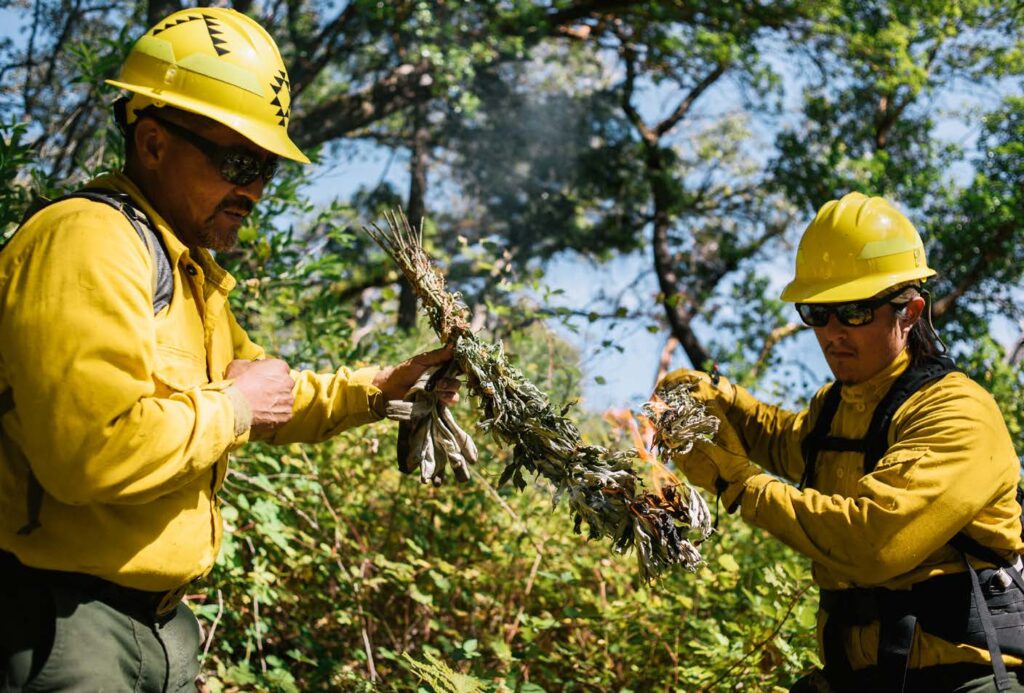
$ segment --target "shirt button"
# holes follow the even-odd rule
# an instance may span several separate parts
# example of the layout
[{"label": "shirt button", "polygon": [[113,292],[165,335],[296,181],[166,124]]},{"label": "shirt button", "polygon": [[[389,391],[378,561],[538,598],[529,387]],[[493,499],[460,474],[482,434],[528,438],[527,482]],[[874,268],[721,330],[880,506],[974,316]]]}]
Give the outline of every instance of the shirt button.
[{"label": "shirt button", "polygon": [[841,479],[844,475],[844,470],[840,468],[840,469],[837,470],[837,477]]},{"label": "shirt button", "polygon": [[190,264],[186,266],[186,271],[189,275],[194,276],[198,275],[197,274],[197,270],[195,266]]}]

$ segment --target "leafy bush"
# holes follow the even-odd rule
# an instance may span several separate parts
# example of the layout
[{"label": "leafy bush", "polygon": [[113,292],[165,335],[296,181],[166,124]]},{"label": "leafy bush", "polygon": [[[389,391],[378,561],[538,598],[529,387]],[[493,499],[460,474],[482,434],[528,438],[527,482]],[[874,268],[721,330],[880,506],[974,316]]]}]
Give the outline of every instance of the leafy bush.
[{"label": "leafy bush", "polygon": [[[432,488],[398,473],[395,463],[395,427],[386,422],[343,434],[323,445],[274,448],[252,443],[234,461],[222,495],[226,529],[223,550],[206,592],[191,601],[206,630],[209,643],[203,665],[210,690],[634,691],[745,688],[764,690],[789,683],[814,663],[814,602],[808,564],[768,536],[722,514],[721,531],[704,545],[706,564],[696,575],[675,574],[652,585],[639,583],[633,557],[612,555],[608,543],[589,543],[574,533],[565,508],[550,508],[546,488],[529,488],[522,493],[492,487],[508,452],[481,438],[481,465],[471,484]],[[227,261],[241,281],[234,304],[254,337],[302,367],[395,362],[432,344],[427,331],[404,334],[378,329],[367,345],[347,342],[358,322],[332,289],[367,266],[362,240],[320,219],[304,226],[328,237],[335,251],[318,255],[302,251],[317,240],[288,226],[264,236],[251,235]],[[512,333],[506,344],[525,374],[551,393],[577,393],[580,381],[576,354],[539,323]],[[287,183],[271,192],[271,209],[302,209],[301,188]],[[371,292],[371,310],[387,314],[393,301],[389,292]],[[581,423],[595,436],[610,436],[607,426],[592,416]],[[472,403],[457,407],[456,416],[467,425],[474,418]],[[270,229],[285,222],[282,217],[266,217],[257,221]],[[354,212],[333,209],[333,218]],[[622,441],[594,440],[613,447]]]}]

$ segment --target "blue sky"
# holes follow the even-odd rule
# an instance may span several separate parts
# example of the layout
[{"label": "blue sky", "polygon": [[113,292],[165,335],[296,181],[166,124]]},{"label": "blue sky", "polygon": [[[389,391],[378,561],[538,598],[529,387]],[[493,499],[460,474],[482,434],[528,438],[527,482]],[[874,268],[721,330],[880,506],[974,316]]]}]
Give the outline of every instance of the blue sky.
[{"label": "blue sky", "polygon": [[[612,328],[605,320],[592,323],[580,320],[577,333],[555,326],[559,334],[579,349],[585,371],[583,405],[592,410],[637,405],[645,400],[653,385],[659,356],[667,335],[664,330],[653,333],[646,328],[652,323],[620,324]],[[650,258],[646,255],[629,255],[598,265],[566,254],[550,263],[545,281],[551,288],[563,291],[557,299],[561,305],[576,309],[601,309],[593,305],[600,291],[613,295],[633,285],[627,301],[650,301],[657,291]],[[359,187],[372,186],[382,179],[392,182],[398,190],[407,190],[406,161],[402,155],[394,156],[370,144],[350,143],[338,150],[345,152],[319,171],[313,196],[321,202],[335,196],[343,199]],[[801,78],[792,72],[792,66],[780,56],[772,62],[788,87],[781,119],[753,134],[769,144],[776,129],[799,112]],[[823,382],[830,376],[811,334],[804,333],[783,347],[793,354],[797,354],[811,375]],[[641,105],[645,118],[653,120],[674,102],[675,94],[652,89],[645,92]],[[971,146],[975,131],[954,118],[948,118],[940,124],[937,134],[943,139]],[[702,102],[699,115],[704,118],[729,112],[739,97],[726,91],[716,91],[713,100]],[[0,36],[18,36],[18,28],[30,15],[26,9],[0,8]],[[770,269],[773,291],[780,291],[792,272],[792,256],[778,259]],[[1016,326],[1005,325],[999,329],[1007,342],[1016,336]],[[971,175],[967,165],[950,173],[959,179]],[[601,347],[602,342],[611,338],[623,351]],[[673,365],[689,366],[678,351]]]}]

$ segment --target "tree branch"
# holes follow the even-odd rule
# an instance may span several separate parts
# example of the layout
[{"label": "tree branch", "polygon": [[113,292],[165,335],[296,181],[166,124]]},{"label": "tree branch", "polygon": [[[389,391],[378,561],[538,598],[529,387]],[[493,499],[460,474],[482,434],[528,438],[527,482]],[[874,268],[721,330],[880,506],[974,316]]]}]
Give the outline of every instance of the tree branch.
[{"label": "tree branch", "polygon": [[[294,30],[289,21],[289,32],[293,42],[298,49],[289,70],[293,99],[305,89],[316,77],[339,53],[339,49],[343,47],[350,51],[349,42],[339,41],[339,37],[345,35],[356,14],[360,3],[348,2],[345,7],[334,19],[327,23],[317,35],[306,41],[297,41],[298,31]],[[288,14],[291,18],[292,12],[290,7]]]},{"label": "tree branch", "polygon": [[757,360],[751,369],[750,376],[755,379],[759,376],[761,370],[767,361],[771,351],[779,342],[788,337],[806,329],[804,325],[792,322],[782,326],[777,327],[770,332],[762,347]]},{"label": "tree branch", "polygon": [[950,292],[934,302],[932,312],[934,317],[941,317],[947,313],[953,311],[958,300],[981,281],[988,273],[991,266],[994,261],[1005,254],[1008,241],[1012,238],[1017,226],[1013,224],[1008,222],[997,226],[994,233],[982,246],[985,250],[980,254],[975,256],[975,261],[970,269],[963,275]]},{"label": "tree branch", "polygon": [[728,68],[728,63],[718,63],[714,69],[692,88],[689,92],[677,106],[673,113],[654,128],[655,135],[659,138],[669,131],[687,114],[694,103],[701,95],[708,88],[722,76]]},{"label": "tree branch", "polygon": [[[672,356],[680,344],[678,339],[674,335],[670,335],[663,346],[659,359],[659,363],[654,385],[656,387],[664,378],[668,374]],[[653,392],[654,387],[650,388]]]},{"label": "tree branch", "polygon": [[617,13],[623,10],[642,8],[649,3],[633,0],[591,0],[583,2],[576,2],[571,6],[548,15],[546,20],[554,27],[584,18]]},{"label": "tree branch", "polygon": [[333,298],[340,303],[346,303],[353,300],[364,292],[369,289],[383,287],[395,283],[400,279],[397,270],[389,269],[378,274],[375,274],[366,278],[361,281],[347,285],[338,292],[333,294]]},{"label": "tree branch", "polygon": [[397,67],[386,76],[364,89],[354,92],[342,92],[324,100],[308,111],[298,114],[292,123],[292,135],[300,146],[310,147],[338,138],[403,109],[409,105],[427,100],[432,96],[432,66],[427,60],[414,64],[403,64]]},{"label": "tree branch", "polygon": [[636,49],[627,41],[625,36],[616,30],[618,36],[621,42],[620,54],[624,62],[626,73],[623,85],[623,92],[621,106],[627,118],[641,136],[645,143],[656,143],[658,137],[645,123],[632,102],[635,90],[636,70]]},{"label": "tree branch", "polygon": [[[176,11],[182,9],[182,5],[180,0],[149,0],[147,7],[146,21],[148,27],[153,26],[166,17]],[[240,8],[239,11],[245,11]]]},{"label": "tree branch", "polygon": [[695,313],[694,301],[679,279],[669,241],[673,196],[670,181],[673,175],[667,170],[659,139],[686,114],[702,93],[724,73],[726,66],[720,64],[690,90],[671,115],[654,129],[647,126],[632,102],[635,90],[636,70],[636,52],[623,32],[617,28],[616,35],[621,43],[620,53],[626,68],[621,108],[642,138],[645,151],[645,176],[650,187],[654,210],[652,223],[653,229],[652,247],[655,269],[664,302],[665,313],[673,335],[677,338],[693,365],[698,368],[710,360],[710,356],[692,329],[691,322]]}]

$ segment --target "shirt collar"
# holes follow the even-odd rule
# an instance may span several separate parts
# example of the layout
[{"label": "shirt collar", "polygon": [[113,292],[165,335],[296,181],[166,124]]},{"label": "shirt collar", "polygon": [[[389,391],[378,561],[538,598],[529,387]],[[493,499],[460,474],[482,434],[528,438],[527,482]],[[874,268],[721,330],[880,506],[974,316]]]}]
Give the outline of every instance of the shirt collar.
[{"label": "shirt collar", "polygon": [[851,385],[843,385],[841,392],[843,401],[850,403],[877,403],[890,388],[892,384],[909,366],[910,358],[908,350],[904,349],[884,368],[865,382]]}]

